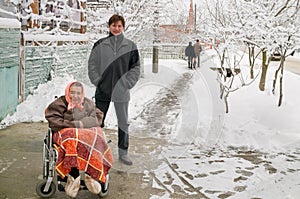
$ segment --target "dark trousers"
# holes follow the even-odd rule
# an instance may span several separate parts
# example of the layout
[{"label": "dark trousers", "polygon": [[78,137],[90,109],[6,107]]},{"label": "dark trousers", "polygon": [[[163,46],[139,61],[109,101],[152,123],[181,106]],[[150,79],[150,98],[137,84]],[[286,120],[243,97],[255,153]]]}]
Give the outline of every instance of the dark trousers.
[{"label": "dark trousers", "polygon": [[[128,102],[114,102],[115,110],[118,122],[118,147],[119,149],[128,150],[129,144],[128,125],[129,127],[128,120]],[[104,123],[105,121],[106,115],[108,111],[110,103],[110,101],[100,101],[96,100],[96,105],[104,114],[103,120],[101,125],[102,129],[105,125]]]},{"label": "dark trousers", "polygon": [[193,57],[192,56],[188,56],[188,67],[191,68],[193,67]]}]

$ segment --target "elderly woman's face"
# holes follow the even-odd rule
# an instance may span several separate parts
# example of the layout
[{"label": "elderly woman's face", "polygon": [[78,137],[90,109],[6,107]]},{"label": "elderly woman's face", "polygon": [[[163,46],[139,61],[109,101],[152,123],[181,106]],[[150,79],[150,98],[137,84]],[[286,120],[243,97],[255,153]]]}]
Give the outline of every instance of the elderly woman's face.
[{"label": "elderly woman's face", "polygon": [[79,86],[72,85],[70,88],[69,94],[71,102],[74,104],[76,104],[80,103],[82,95],[82,88]]},{"label": "elderly woman's face", "polygon": [[110,31],[113,35],[117,35],[121,34],[124,28],[121,21],[117,21],[113,23],[109,26],[109,29]]}]

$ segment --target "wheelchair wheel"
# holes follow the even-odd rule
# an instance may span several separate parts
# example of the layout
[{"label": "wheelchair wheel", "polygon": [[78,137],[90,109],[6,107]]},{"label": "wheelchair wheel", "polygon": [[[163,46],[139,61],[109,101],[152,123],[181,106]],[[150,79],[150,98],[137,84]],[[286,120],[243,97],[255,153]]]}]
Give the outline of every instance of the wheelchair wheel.
[{"label": "wheelchair wheel", "polygon": [[101,190],[101,192],[97,195],[101,198],[103,198],[107,196],[109,192],[108,186],[106,190]]},{"label": "wheelchair wheel", "polygon": [[56,191],[56,187],[54,182],[51,182],[49,189],[46,193],[44,190],[44,189],[46,185],[47,181],[46,179],[44,180],[39,182],[36,187],[36,191],[39,196],[43,198],[48,198],[52,196]]},{"label": "wheelchair wheel", "polygon": [[100,193],[97,195],[101,198],[103,198],[107,196],[109,192],[109,174],[107,174],[106,177],[106,183],[104,184],[101,183],[101,188],[102,188]]}]

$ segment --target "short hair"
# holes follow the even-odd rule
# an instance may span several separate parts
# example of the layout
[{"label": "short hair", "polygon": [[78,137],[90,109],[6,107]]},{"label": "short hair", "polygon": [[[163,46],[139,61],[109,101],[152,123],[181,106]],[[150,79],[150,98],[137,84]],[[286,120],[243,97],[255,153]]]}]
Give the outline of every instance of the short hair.
[{"label": "short hair", "polygon": [[124,28],[125,26],[125,20],[123,16],[116,14],[115,14],[111,16],[108,23],[109,26],[114,23],[118,21],[122,21],[121,22]]}]

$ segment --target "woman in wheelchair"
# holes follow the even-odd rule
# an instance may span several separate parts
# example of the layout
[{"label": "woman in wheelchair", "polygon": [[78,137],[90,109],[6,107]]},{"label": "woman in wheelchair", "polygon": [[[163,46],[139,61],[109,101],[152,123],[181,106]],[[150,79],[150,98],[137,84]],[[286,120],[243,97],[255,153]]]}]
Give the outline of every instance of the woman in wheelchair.
[{"label": "woman in wheelchair", "polygon": [[102,130],[100,126],[103,118],[103,113],[98,109],[96,107],[94,102],[84,96],[84,86],[79,82],[70,82],[65,89],[65,95],[58,98],[49,105],[45,111],[45,116],[53,133],[53,144],[58,152],[58,156],[55,169],[59,177],[63,179],[67,176],[67,182],[65,188],[65,193],[71,197],[76,197],[80,186],[81,173],[84,173],[85,183],[88,190],[95,194],[99,194],[101,191],[101,183],[106,183],[106,176],[113,163],[113,159],[111,151],[107,144]]}]

